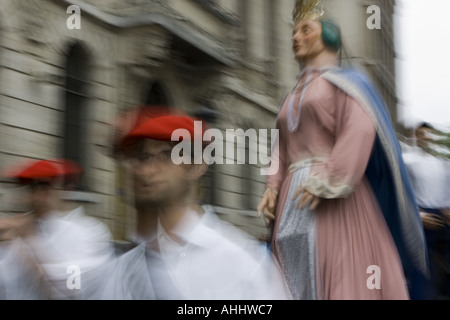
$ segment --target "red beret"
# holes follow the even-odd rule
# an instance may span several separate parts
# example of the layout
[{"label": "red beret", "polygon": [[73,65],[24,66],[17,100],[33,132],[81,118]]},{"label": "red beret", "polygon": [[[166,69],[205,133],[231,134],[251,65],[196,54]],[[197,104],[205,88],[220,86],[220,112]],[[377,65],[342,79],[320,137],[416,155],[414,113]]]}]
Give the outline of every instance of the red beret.
[{"label": "red beret", "polygon": [[41,160],[39,161],[35,161],[29,164],[18,169],[13,170],[6,174],[8,177],[18,179],[22,184],[26,184],[34,180],[50,180],[59,177],[63,174],[62,168],[52,161],[46,160]]},{"label": "red beret", "polygon": [[32,162],[15,169],[11,170],[5,174],[7,177],[12,178],[18,179],[22,184],[26,184],[31,182],[34,180],[50,180],[58,178],[66,178],[64,179],[72,178],[81,174],[82,170],[76,163],[69,160],[63,159],[57,159],[53,160],[46,160],[32,161]]},{"label": "red beret", "polygon": [[111,151],[110,156],[115,158],[120,157],[123,151],[122,144],[123,139],[132,131],[150,119],[170,115],[187,116],[187,114],[181,110],[170,106],[158,105],[143,105],[141,106],[133,107],[120,112],[118,116],[112,125],[114,130],[111,147]]},{"label": "red beret", "polygon": [[[192,140],[198,135],[198,139],[201,139],[203,145],[203,135],[206,129],[206,123],[199,119],[194,119],[188,116],[180,115],[167,115],[165,116],[157,117],[146,120],[125,136],[122,141],[122,149],[125,150],[136,143],[138,141],[142,139],[150,139],[162,141],[172,141],[172,136],[173,132],[179,129],[183,129],[188,131]],[[195,122],[197,121],[201,122],[202,128],[202,132],[196,132],[195,127]]]}]

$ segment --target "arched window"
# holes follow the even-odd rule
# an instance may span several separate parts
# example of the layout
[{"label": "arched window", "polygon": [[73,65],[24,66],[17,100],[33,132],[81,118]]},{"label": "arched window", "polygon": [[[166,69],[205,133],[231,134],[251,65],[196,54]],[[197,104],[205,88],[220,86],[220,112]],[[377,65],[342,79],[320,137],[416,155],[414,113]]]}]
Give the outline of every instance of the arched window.
[{"label": "arched window", "polygon": [[[64,120],[63,119],[64,130],[63,157],[76,162],[86,170],[87,165],[87,154],[88,150],[87,135],[87,109],[89,101],[88,90],[88,83],[89,61],[87,51],[81,43],[78,42],[70,46],[67,56],[66,65],[65,101]],[[87,185],[83,178],[77,187],[81,190],[87,190]]]},{"label": "arched window", "polygon": [[144,101],[146,105],[153,105],[166,106],[170,105],[170,102],[165,90],[162,85],[158,82],[151,82]]}]

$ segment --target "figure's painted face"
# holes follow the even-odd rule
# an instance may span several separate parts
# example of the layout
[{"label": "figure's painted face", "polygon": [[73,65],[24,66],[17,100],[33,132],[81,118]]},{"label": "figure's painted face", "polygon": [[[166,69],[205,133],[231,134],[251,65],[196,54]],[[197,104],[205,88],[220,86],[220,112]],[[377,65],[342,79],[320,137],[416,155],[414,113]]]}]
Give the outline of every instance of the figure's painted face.
[{"label": "figure's painted face", "polygon": [[321,23],[315,20],[309,19],[311,20],[301,20],[297,22],[294,28],[293,33],[292,42],[293,40],[293,48],[295,55],[296,60],[300,61],[300,62],[311,59],[317,56],[324,51],[326,48],[322,38],[322,28]]}]

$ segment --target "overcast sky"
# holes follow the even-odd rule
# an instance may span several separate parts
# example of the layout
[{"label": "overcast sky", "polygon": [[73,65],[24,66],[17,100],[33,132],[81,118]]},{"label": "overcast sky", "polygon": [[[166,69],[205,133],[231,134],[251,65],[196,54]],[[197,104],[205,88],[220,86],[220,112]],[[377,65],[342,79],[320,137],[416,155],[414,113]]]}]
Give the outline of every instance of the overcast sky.
[{"label": "overcast sky", "polygon": [[397,62],[398,94],[400,99],[399,108],[399,118],[409,122],[424,120],[434,124],[450,127],[450,0],[397,0],[397,6],[395,15]]}]

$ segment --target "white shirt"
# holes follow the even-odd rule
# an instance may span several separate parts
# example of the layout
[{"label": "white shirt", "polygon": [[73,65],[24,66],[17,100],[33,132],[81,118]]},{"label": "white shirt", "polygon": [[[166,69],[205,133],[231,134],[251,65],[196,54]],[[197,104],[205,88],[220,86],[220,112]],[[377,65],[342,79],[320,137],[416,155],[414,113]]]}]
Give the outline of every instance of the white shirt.
[{"label": "white shirt", "polygon": [[[214,214],[208,211],[203,217],[199,217],[195,212],[187,210],[183,219],[171,233],[175,234],[184,244],[177,243],[169,236],[159,222],[157,230],[157,239],[161,255],[166,265],[167,270],[182,296],[189,300],[255,300],[264,299],[275,300],[289,299],[290,297],[278,268],[271,255],[262,244],[256,245],[255,241],[249,236],[232,228],[218,219]],[[247,244],[245,249],[240,244]],[[229,239],[228,235],[234,237]]]},{"label": "white shirt", "polygon": [[1,243],[0,248],[0,300],[36,300],[46,298],[39,281],[39,275],[26,262],[23,258],[23,250],[26,245],[20,238],[15,240]]},{"label": "white shirt", "polygon": [[[153,243],[142,242],[133,249],[118,257],[107,272],[108,279],[96,298],[112,300],[153,300],[157,299],[168,300],[279,300],[292,299],[277,264],[268,249],[257,240],[227,222],[221,220],[208,207],[204,207],[206,214],[201,217],[191,211],[187,211],[183,219],[172,232],[185,243],[174,242],[159,221]],[[155,248],[155,241],[159,252],[150,248]]]},{"label": "white shirt", "polygon": [[435,209],[450,208],[450,161],[435,157],[425,152],[421,148],[416,148],[404,155],[404,161],[407,166],[412,183],[416,199],[418,205],[424,208],[431,208]]},{"label": "white shirt", "polygon": [[64,299],[68,298],[83,299],[88,296],[90,291],[95,289],[96,282],[102,274],[102,268],[114,257],[114,253],[109,229],[100,221],[84,214],[84,210],[80,207],[68,213],[64,212],[52,212],[43,219],[38,219],[37,222],[39,231],[29,239],[27,239],[27,243],[34,253],[51,284],[50,299]]}]

